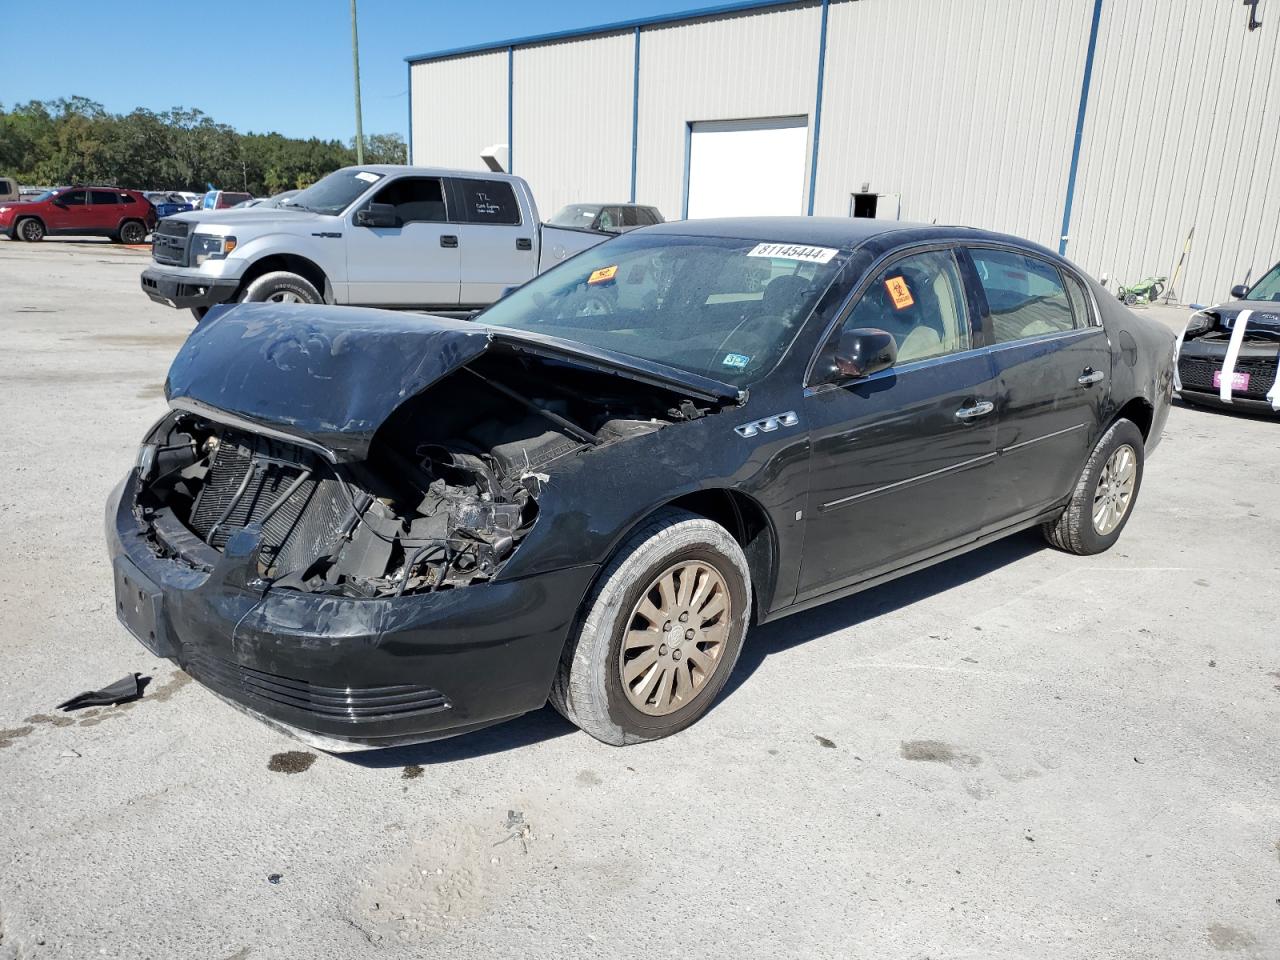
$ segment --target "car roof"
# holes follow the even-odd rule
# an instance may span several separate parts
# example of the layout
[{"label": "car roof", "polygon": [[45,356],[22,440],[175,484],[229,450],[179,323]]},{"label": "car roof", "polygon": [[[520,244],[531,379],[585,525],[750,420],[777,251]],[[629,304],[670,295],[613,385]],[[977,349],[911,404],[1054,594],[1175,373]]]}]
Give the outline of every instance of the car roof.
[{"label": "car roof", "polygon": [[995,242],[1021,246],[1058,258],[1052,252],[1036,243],[1014,236],[965,226],[939,225],[865,218],[785,216],[781,217],[753,217],[677,220],[641,228],[646,235],[659,234],[714,237],[824,246],[852,249],[874,239],[889,238],[906,243],[941,241]]}]

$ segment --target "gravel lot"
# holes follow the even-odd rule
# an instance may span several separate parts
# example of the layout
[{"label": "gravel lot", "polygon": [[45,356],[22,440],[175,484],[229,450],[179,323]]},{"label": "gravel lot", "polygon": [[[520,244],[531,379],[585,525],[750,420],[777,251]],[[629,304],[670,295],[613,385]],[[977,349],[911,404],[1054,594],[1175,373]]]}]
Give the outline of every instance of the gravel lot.
[{"label": "gravel lot", "polygon": [[[477,958],[667,956],[937,958],[1280,958],[1280,559],[1280,423],[1176,407],[1126,534],[1112,553],[1087,559],[1058,554],[1029,533],[890,585],[754,631],[726,697],[698,726],[671,740],[619,750],[594,742],[547,709],[495,729],[433,745],[345,759],[314,753],[232,709],[139,646],[115,620],[101,529],[104,497],[131,464],[142,431],[162,412],[164,372],[190,326],[189,315],[150,304],[137,287],[146,256],[104,243],[0,243],[0,403],[0,918],[0,957],[239,958],[418,956]],[[153,677],[145,699],[125,707],[60,715],[53,705],[133,671]],[[1186,311],[1152,311],[1175,325]]]}]

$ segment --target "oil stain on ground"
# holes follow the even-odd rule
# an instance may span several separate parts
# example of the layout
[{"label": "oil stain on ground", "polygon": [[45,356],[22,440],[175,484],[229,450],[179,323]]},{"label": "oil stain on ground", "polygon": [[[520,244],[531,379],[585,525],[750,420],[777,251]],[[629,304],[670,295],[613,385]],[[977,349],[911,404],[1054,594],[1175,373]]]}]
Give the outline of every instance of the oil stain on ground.
[{"label": "oil stain on ground", "polygon": [[957,768],[978,766],[981,762],[981,757],[961,752],[953,746],[944,742],[935,740],[903,741],[900,746],[900,754],[904,759],[912,761],[941,763]]},{"label": "oil stain on ground", "polygon": [[1214,923],[1207,926],[1207,933],[1210,944],[1214,949],[1225,952],[1232,952],[1249,950],[1257,945],[1257,940],[1249,933],[1225,924]]},{"label": "oil stain on ground", "polygon": [[275,754],[269,760],[268,769],[272,772],[276,772],[288,774],[296,774],[305,772],[312,766],[316,759],[316,754],[308,751],[289,751]]},{"label": "oil stain on ground", "polygon": [[17,739],[27,736],[33,731],[34,727],[30,725],[27,725],[22,727],[6,729],[0,729],[0,748],[5,748],[9,746]]},{"label": "oil stain on ground", "polygon": [[413,764],[405,765],[402,772],[402,779],[408,780],[420,778],[423,775],[424,769],[421,765]]}]

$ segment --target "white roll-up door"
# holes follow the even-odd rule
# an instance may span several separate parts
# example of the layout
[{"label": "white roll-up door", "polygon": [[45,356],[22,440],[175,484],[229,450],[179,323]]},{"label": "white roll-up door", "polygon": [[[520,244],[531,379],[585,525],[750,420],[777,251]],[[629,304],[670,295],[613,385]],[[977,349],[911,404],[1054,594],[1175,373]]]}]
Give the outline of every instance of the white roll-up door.
[{"label": "white roll-up door", "polygon": [[808,136],[807,117],[802,116],[751,120],[692,123],[690,136],[687,217],[691,219],[738,216],[800,215],[805,213],[805,166]]}]

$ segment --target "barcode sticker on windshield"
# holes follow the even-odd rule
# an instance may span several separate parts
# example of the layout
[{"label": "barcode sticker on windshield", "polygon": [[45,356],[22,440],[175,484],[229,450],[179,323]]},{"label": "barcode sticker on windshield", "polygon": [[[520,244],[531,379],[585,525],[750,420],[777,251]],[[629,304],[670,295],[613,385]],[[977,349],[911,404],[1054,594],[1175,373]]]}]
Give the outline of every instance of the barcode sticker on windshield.
[{"label": "barcode sticker on windshield", "polygon": [[374,173],[361,171],[355,174],[356,178],[370,183],[375,182],[380,178],[380,175]]},{"label": "barcode sticker on windshield", "polygon": [[760,243],[746,255],[753,257],[763,257],[787,259],[824,264],[828,263],[838,252],[838,249],[780,243]]}]

